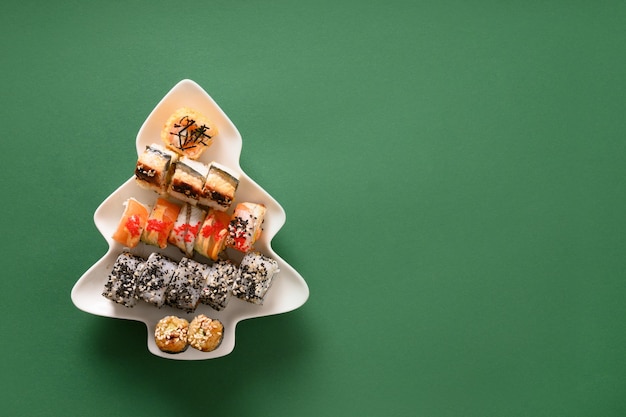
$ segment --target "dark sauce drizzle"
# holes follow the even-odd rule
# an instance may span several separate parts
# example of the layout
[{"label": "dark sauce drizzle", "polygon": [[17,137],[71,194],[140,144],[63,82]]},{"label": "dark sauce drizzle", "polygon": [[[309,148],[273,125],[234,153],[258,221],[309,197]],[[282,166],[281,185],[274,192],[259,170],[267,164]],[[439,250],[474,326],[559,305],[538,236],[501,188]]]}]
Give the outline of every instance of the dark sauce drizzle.
[{"label": "dark sauce drizzle", "polygon": [[184,116],[179,122],[174,124],[174,127],[178,129],[176,132],[170,132],[170,134],[175,135],[178,139],[178,148],[184,151],[190,149],[194,148],[198,145],[208,146],[207,140],[209,140],[213,137],[207,133],[211,129],[205,125],[201,125],[191,128],[197,123],[194,119]]}]

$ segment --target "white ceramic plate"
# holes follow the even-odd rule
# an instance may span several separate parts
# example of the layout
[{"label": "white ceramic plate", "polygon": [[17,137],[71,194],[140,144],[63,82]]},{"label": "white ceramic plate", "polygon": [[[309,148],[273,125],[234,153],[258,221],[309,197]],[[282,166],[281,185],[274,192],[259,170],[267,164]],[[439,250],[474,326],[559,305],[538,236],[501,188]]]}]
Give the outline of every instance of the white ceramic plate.
[{"label": "white ceramic plate", "polygon": [[[147,340],[149,351],[158,356],[181,360],[199,360],[219,357],[229,354],[235,347],[235,327],[240,320],[288,312],[298,308],[305,303],[309,295],[309,289],[303,278],[272,249],[271,240],[285,223],[285,213],[279,203],[242,171],[239,161],[242,144],[241,136],[234,125],[209,95],[197,84],[190,80],[182,80],[171,89],[152,111],[139,131],[136,140],[137,156],[151,143],[160,143],[160,130],[170,114],[180,107],[186,106],[194,108],[203,113],[217,125],[219,132],[211,146],[204,152],[199,160],[205,163],[216,161],[241,174],[235,202],[242,201],[264,203],[267,208],[263,232],[260,238],[255,244],[255,249],[278,261],[280,269],[267,293],[263,305],[256,305],[231,297],[228,305],[221,313],[201,304],[194,313],[188,314],[170,307],[157,308],[141,301],[134,307],[128,308],[110,301],[102,296],[103,289],[116,258],[126,248],[111,239],[124,210],[123,204],[130,196],[149,204],[153,204],[157,195],[136,185],[133,176],[134,166],[128,166],[131,177],[107,198],[97,209],[94,215],[95,224],[109,246],[107,253],[81,276],[72,289],[71,298],[76,307],[88,313],[114,318],[140,321],[146,324],[148,333]],[[223,342],[216,350],[207,353],[191,348],[180,354],[169,354],[159,351],[154,341],[154,329],[157,322],[166,315],[176,315],[190,320],[201,313],[221,321],[224,326]],[[163,250],[141,243],[131,252],[146,257],[152,252],[159,252],[179,261],[183,254],[171,245]],[[238,257],[236,253],[229,253],[234,258]],[[207,260],[196,255],[197,260]]]}]

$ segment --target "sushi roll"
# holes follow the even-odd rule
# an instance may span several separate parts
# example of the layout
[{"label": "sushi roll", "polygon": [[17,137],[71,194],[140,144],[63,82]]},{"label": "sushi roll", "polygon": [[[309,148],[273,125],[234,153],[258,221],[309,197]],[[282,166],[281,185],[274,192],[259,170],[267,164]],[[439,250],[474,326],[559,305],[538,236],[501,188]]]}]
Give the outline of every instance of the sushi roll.
[{"label": "sushi roll", "polygon": [[157,246],[162,249],[166,248],[169,235],[178,217],[180,210],[180,206],[163,198],[158,198],[155,205],[150,213],[145,227],[141,236],[141,241],[147,244]]},{"label": "sushi roll", "polygon": [[202,194],[205,181],[208,171],[208,167],[204,164],[186,157],[182,157],[176,164],[174,172],[168,187],[168,193],[172,196],[182,201],[195,205],[197,204]]},{"label": "sushi roll", "polygon": [[136,291],[137,277],[145,263],[143,258],[133,255],[128,252],[122,252],[116,259],[111,271],[108,276],[102,295],[106,298],[114,302],[122,305],[126,307],[134,307],[136,304]]},{"label": "sushi roll", "polygon": [[219,260],[209,267],[206,284],[201,293],[200,302],[218,311],[222,310],[226,307],[232,293],[232,289],[239,270],[231,261],[225,260]]},{"label": "sushi roll", "polygon": [[253,245],[260,236],[262,229],[262,225],[266,210],[266,207],[262,204],[245,202],[237,204],[228,227],[228,235],[226,239],[226,246],[242,252],[248,252],[253,249]]},{"label": "sushi roll", "polygon": [[167,148],[181,155],[196,160],[212,143],[214,138],[218,133],[217,127],[203,115],[197,111],[187,107],[183,107],[178,109],[169,117],[164,126],[161,133],[161,138]]},{"label": "sushi roll", "polygon": [[189,313],[193,312],[197,308],[202,290],[206,282],[206,274],[208,269],[208,265],[200,263],[189,258],[183,257],[179,263],[175,271],[167,291],[167,296],[166,301],[167,305],[183,310]]},{"label": "sushi roll", "polygon": [[143,231],[147,223],[150,211],[150,208],[133,198],[129,198],[125,203],[125,208],[117,228],[112,237],[112,239],[128,248],[133,248],[137,246],[140,240]]},{"label": "sushi roll", "polygon": [[188,337],[188,342],[191,347],[204,352],[209,352],[215,350],[221,344],[223,336],[223,324],[218,320],[210,318],[203,314],[200,314],[192,319],[191,323],[189,324]]},{"label": "sushi roll", "polygon": [[209,209],[208,213],[198,233],[194,246],[195,251],[201,255],[216,261],[219,255],[223,250],[225,246],[225,241],[227,237],[230,217],[226,212]]},{"label": "sushi roll", "polygon": [[173,171],[174,164],[178,159],[178,154],[158,144],[153,144],[146,147],[144,151],[139,157],[136,164],[134,173],[137,184],[144,188],[152,190],[160,194],[165,194]]},{"label": "sushi roll", "polygon": [[279,270],[278,264],[275,260],[257,252],[250,252],[245,255],[240,264],[239,269],[239,273],[235,280],[233,288],[233,295],[245,301],[257,304],[262,304],[266,294],[272,283],[274,276]]},{"label": "sushi roll", "polygon": [[229,209],[235,197],[235,193],[239,183],[239,178],[225,167],[213,161],[208,167],[208,171],[199,202],[201,204],[215,209],[224,211]]},{"label": "sushi roll", "polygon": [[158,321],[156,326],[154,336],[156,345],[161,351],[174,354],[184,352],[188,347],[188,338],[189,322],[185,319],[174,316],[167,316]]},{"label": "sushi roll", "polygon": [[180,211],[177,219],[171,232],[170,233],[168,241],[180,249],[186,256],[190,257],[193,255],[194,245],[197,236],[206,215],[205,211],[197,207],[187,203],[185,203]]},{"label": "sushi roll", "polygon": [[159,308],[163,306],[165,299],[165,294],[172,277],[178,265],[175,261],[161,254],[154,252],[147,259],[137,278],[137,286],[136,293],[138,298]]}]

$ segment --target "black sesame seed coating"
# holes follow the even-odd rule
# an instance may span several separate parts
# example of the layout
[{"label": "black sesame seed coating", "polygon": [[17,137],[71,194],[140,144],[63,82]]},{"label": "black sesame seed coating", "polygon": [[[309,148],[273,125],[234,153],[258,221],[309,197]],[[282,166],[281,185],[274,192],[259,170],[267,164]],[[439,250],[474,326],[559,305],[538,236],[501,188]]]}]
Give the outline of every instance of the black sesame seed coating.
[{"label": "black sesame seed coating", "polygon": [[227,260],[219,260],[210,267],[208,272],[206,284],[202,290],[200,301],[201,303],[209,306],[215,310],[220,311],[226,307],[232,292],[234,281],[239,272],[238,268],[231,262]]},{"label": "black sesame seed coating", "polygon": [[177,267],[177,263],[171,259],[165,256],[155,252],[150,255],[147,260],[137,281],[137,297],[160,308],[165,302],[165,293],[172,277]]},{"label": "black sesame seed coating", "polygon": [[116,303],[129,307],[133,307],[136,303],[136,295],[137,277],[145,263],[143,258],[124,252],[118,256],[108,277],[102,295],[106,298]]},{"label": "black sesame seed coating", "polygon": [[279,271],[277,262],[273,259],[261,254],[257,252],[250,252],[244,256],[239,267],[239,273],[235,280],[233,288],[233,295],[245,301],[257,304],[262,304],[266,294],[272,283],[274,276]]},{"label": "black sesame seed coating", "polygon": [[165,304],[183,310],[189,313],[194,312],[199,302],[201,293],[206,281],[206,273],[208,266],[188,258],[184,257],[179,263],[174,273],[167,291]]}]

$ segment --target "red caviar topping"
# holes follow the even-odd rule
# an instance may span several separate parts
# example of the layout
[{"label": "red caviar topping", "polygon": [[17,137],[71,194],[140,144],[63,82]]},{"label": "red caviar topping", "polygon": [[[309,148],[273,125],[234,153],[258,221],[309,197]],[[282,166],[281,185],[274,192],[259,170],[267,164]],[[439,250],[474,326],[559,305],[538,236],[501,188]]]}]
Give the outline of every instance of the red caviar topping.
[{"label": "red caviar topping", "polygon": [[219,233],[226,229],[226,225],[216,220],[215,219],[212,223],[207,225],[202,228],[201,232],[203,237],[205,238],[209,238],[210,236],[214,236],[216,238],[221,234]]},{"label": "red caviar topping", "polygon": [[187,224],[182,224],[181,226],[174,228],[174,232],[179,236],[183,236],[183,240],[186,242],[192,242],[198,233],[199,223],[195,225]]},{"label": "red caviar topping", "polygon": [[235,244],[235,248],[242,251],[246,251],[247,250],[246,239],[245,237],[235,237],[234,240]]},{"label": "red caviar topping", "polygon": [[155,219],[149,219],[147,223],[146,230],[149,231],[155,231],[158,233],[163,233],[167,228],[167,223],[161,220]]},{"label": "red caviar topping", "polygon": [[140,236],[139,235],[141,230],[140,229],[140,219],[138,215],[133,215],[129,216],[125,224],[126,229],[127,229],[132,237]]}]

